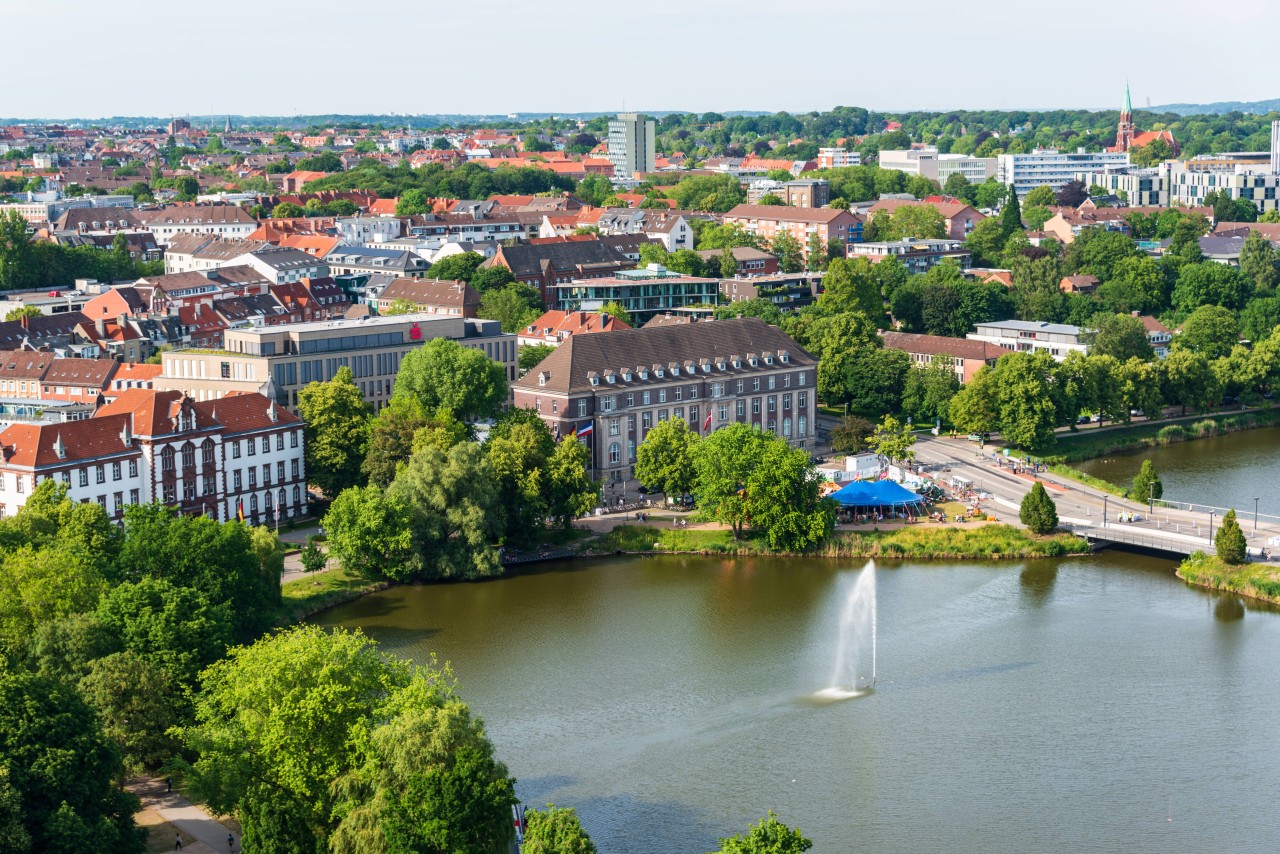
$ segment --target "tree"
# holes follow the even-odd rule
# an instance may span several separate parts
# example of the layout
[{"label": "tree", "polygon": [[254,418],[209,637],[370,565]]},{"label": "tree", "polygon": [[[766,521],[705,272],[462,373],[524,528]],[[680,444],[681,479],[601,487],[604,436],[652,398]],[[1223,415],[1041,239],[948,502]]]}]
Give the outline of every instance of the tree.
[{"label": "tree", "polygon": [[1233,310],[1242,309],[1252,295],[1254,284],[1241,270],[1213,262],[1187,263],[1179,270],[1171,299],[1172,305],[1184,317],[1201,306],[1214,305]]},{"label": "tree", "polygon": [[1071,180],[1058,189],[1056,195],[1057,205],[1074,208],[1083,203],[1088,196],[1087,189],[1081,180]]},{"label": "tree", "polygon": [[1245,536],[1237,520],[1235,510],[1231,509],[1224,515],[1221,525],[1214,536],[1214,542],[1216,554],[1221,561],[1229,565],[1238,565],[1244,563],[1247,557],[1247,544]]},{"label": "tree", "polygon": [[820,495],[820,481],[808,451],[790,447],[784,439],[768,434],[769,441],[765,444],[745,486],[746,512],[752,526],[765,532],[771,549],[800,550],[825,540],[835,528],[835,502]]},{"label": "tree", "polygon": [[[482,267],[476,270],[470,281],[470,285],[482,296],[490,291],[503,288],[517,281],[509,268],[502,266],[495,265],[488,267]],[[539,297],[537,304],[541,306],[541,298]]]},{"label": "tree", "polygon": [[658,422],[645,436],[636,451],[635,478],[650,491],[678,497],[693,491],[695,484],[694,454],[699,437],[681,417]]},{"label": "tree", "polygon": [[700,507],[718,521],[731,525],[735,540],[740,538],[749,518],[745,490],[769,439],[768,434],[746,424],[735,422],[712,432],[708,437],[698,443],[693,457],[697,488],[696,496]]},{"label": "tree", "polygon": [[69,686],[28,673],[0,671],[0,767],[7,775],[6,792],[0,791],[11,812],[16,802],[22,828],[30,841],[30,851],[69,854],[78,851],[98,850],[137,854],[143,850],[145,834],[134,825],[133,814],[139,807],[137,798],[116,785],[124,770],[118,749],[105,735],[91,707]]},{"label": "tree", "polygon": [[875,278],[872,265],[866,258],[852,259],[837,258],[831,261],[823,281],[823,293],[819,298],[819,305],[834,312],[860,312],[875,323],[879,323],[884,316],[884,303],[880,287]]},{"label": "tree", "polygon": [[392,482],[399,466],[407,462],[412,453],[415,434],[429,422],[417,398],[397,395],[370,423],[368,449],[361,468],[369,482],[384,488]]},{"label": "tree", "polygon": [[945,219],[935,206],[927,204],[904,204],[895,208],[889,217],[888,226],[884,233],[878,237],[883,240],[901,240],[910,238],[933,239],[941,239],[945,234]]},{"label": "tree", "polygon": [[104,587],[104,581],[91,560],[65,544],[57,544],[37,549],[27,544],[5,555],[0,566],[0,662],[6,654],[14,658],[25,646],[27,640],[40,624],[93,608]]},{"label": "tree", "polygon": [[773,238],[770,244],[770,251],[777,257],[780,270],[786,273],[793,273],[800,272],[803,268],[803,256],[802,247],[798,240],[785,231],[779,231]]},{"label": "tree", "polygon": [[1000,222],[1006,238],[1023,229],[1021,210],[1017,194],[1012,184],[1008,188],[1006,200],[1000,214]]},{"label": "tree", "polygon": [[316,537],[308,536],[304,547],[300,552],[299,556],[304,572],[311,573],[319,572],[327,566],[328,556],[320,546]]},{"label": "tree", "polygon": [[407,580],[421,573],[421,559],[415,547],[411,526],[411,512],[407,501],[389,495],[377,486],[347,488],[335,498],[323,520],[331,554],[338,557],[344,569],[367,578],[378,579]]},{"label": "tree", "polygon": [[914,366],[908,371],[902,398],[902,410],[918,423],[941,421],[950,423],[950,402],[961,387],[951,359],[943,356],[935,356],[932,362],[925,366]]},{"label": "tree", "polygon": [[411,679],[408,664],[382,657],[374,642],[358,633],[304,626],[262,639],[252,645],[236,648],[202,674],[203,690],[196,698],[196,723],[179,731],[184,743],[196,756],[189,777],[193,788],[215,811],[237,814],[243,830],[242,846],[248,851],[322,851],[336,822],[333,783],[363,763],[362,748],[372,721],[394,693],[408,685]]},{"label": "tree", "polygon": [[395,383],[395,396],[408,395],[416,398],[425,411],[446,413],[464,423],[496,415],[507,396],[506,375],[502,365],[491,360],[480,350],[464,347],[451,339],[435,338],[403,357]]},{"label": "tree", "polygon": [[545,810],[529,810],[526,814],[526,829],[521,854],[596,854],[596,847],[581,824],[574,808],[557,808],[553,803],[548,803]]},{"label": "tree", "polygon": [[478,445],[464,442],[444,451],[433,446],[417,451],[388,488],[386,497],[404,504],[408,511],[409,525],[422,574],[431,578],[471,578],[501,574],[501,566],[495,546],[503,530],[504,514],[492,466]]},{"label": "tree", "polygon": [[1163,485],[1150,459],[1146,459],[1142,463],[1129,492],[1129,498],[1134,501],[1145,502],[1160,498],[1163,492]]},{"label": "tree", "polygon": [[504,414],[490,432],[484,448],[493,471],[501,505],[506,509],[504,545],[523,545],[536,541],[544,530],[550,508],[545,494],[548,488],[548,463],[555,449],[555,443],[547,427],[535,413],[525,409],[512,409]]},{"label": "tree", "polygon": [[157,769],[174,755],[179,745],[168,731],[181,721],[184,713],[186,690],[154,660],[130,651],[124,651],[91,661],[89,673],[78,684],[85,699],[97,712],[102,723],[104,734],[119,746],[127,768],[136,773]]},{"label": "tree", "polygon": [[[335,496],[343,490],[360,483],[360,470],[368,448],[370,411],[349,367],[342,366],[329,382],[312,382],[300,391],[298,411],[304,422],[306,466],[310,482],[318,486],[327,496]],[[397,393],[407,364],[423,351],[419,350],[408,354],[403,361],[396,385]],[[435,339],[431,344],[447,339]]]},{"label": "tree", "polygon": [[1091,323],[1093,330],[1091,334],[1090,353],[1096,355],[1110,355],[1122,362],[1133,356],[1143,360],[1153,358],[1154,354],[1144,325],[1139,319],[1127,314],[1096,314]]},{"label": "tree", "polygon": [[547,496],[553,521],[564,531],[569,531],[572,520],[589,512],[598,503],[600,492],[599,485],[588,477],[587,469],[590,459],[590,452],[587,445],[573,437],[565,437],[558,444],[548,463]]},{"label": "tree", "polygon": [[1021,502],[1019,517],[1020,521],[1034,533],[1041,535],[1049,533],[1058,526],[1058,518],[1055,504],[1041,482],[1037,481]]},{"label": "tree", "polygon": [[973,253],[975,262],[990,266],[998,266],[1007,238],[1001,219],[996,217],[988,217],[978,222],[966,238],[966,247]]},{"label": "tree", "polygon": [[785,200],[773,193],[768,193],[761,197],[757,204],[764,206],[786,206],[786,201]]},{"label": "tree", "polygon": [[189,176],[176,177],[173,181],[173,188],[176,193],[175,199],[178,201],[194,201],[198,196],[200,191],[199,182],[195,177]]},{"label": "tree", "polygon": [[962,172],[956,171],[950,174],[942,187],[943,194],[957,198],[969,204],[973,204],[975,200],[975,189]]},{"label": "tree", "polygon": [[271,216],[274,219],[284,219],[304,217],[307,213],[303,208],[296,204],[291,202],[282,202],[272,207]]},{"label": "tree", "polygon": [[1257,290],[1265,292],[1272,292],[1280,281],[1280,259],[1271,241],[1258,232],[1251,230],[1245,239],[1241,252],[1239,263],[1240,270],[1253,281]]},{"label": "tree", "polygon": [[427,277],[435,279],[464,281],[469,283],[486,259],[483,255],[475,252],[466,252],[447,256],[435,262],[427,271]]},{"label": "tree", "polygon": [[761,820],[758,825],[753,825],[745,836],[739,835],[720,839],[721,846],[717,854],[799,854],[812,848],[812,841],[803,836],[798,829],[793,830],[779,821],[771,810],[767,817]]},{"label": "tree", "polygon": [[540,343],[541,344],[525,345],[520,348],[518,356],[518,368],[521,376],[536,367],[548,356],[556,350],[555,345]]},{"label": "tree", "polygon": [[27,221],[15,210],[7,210],[0,214],[0,289],[9,290],[35,286],[37,271],[33,265],[34,249],[27,233]]},{"label": "tree", "polygon": [[1187,349],[1174,347],[1162,363],[1165,399],[1174,404],[1180,405],[1184,416],[1189,406],[1203,411],[1220,399],[1220,387],[1208,359],[1203,355]]},{"label": "tree", "polygon": [[1028,193],[1024,200],[1026,206],[1050,207],[1058,204],[1055,192],[1052,187],[1045,185],[1033,188]]},{"label": "tree", "polygon": [[33,318],[43,316],[43,312],[36,305],[22,305],[9,310],[5,316],[4,321],[9,322],[16,321],[22,318]]},{"label": "tree", "polygon": [[867,449],[867,440],[873,432],[874,426],[866,419],[856,416],[844,416],[831,432],[831,443],[833,452],[850,455],[862,452]]},{"label": "tree", "polygon": [[916,440],[909,425],[901,423],[891,415],[885,415],[875,428],[868,444],[876,454],[886,459],[908,462],[915,458],[915,453],[911,449]]},{"label": "tree", "polygon": [[342,817],[333,832],[329,849],[337,854],[364,854],[368,852],[507,852],[514,835],[510,810],[515,803],[514,782],[504,765],[494,759],[494,749],[479,720],[472,717],[467,706],[453,694],[452,674],[446,669],[415,673],[408,685],[393,694],[378,712],[377,719],[361,721],[356,727],[359,739],[366,742],[361,763],[334,784],[341,799],[334,814]]},{"label": "tree", "polygon": [[386,309],[380,310],[379,314],[386,316],[394,316],[415,313],[420,310],[418,305],[402,297],[392,300]]},{"label": "tree", "polygon": [[533,323],[543,312],[542,299],[537,289],[525,283],[514,282],[503,287],[489,289],[482,294],[478,317],[499,321],[503,332],[510,333],[518,333]]},{"label": "tree", "polygon": [[1175,347],[1182,348],[1201,354],[1207,359],[1212,360],[1226,356],[1239,341],[1239,333],[1235,317],[1228,309],[1215,305],[1201,305],[1188,316],[1174,342]]},{"label": "tree", "polygon": [[631,326],[632,322],[630,313],[624,305],[616,300],[605,303],[601,308],[599,313],[615,317],[623,323]]}]

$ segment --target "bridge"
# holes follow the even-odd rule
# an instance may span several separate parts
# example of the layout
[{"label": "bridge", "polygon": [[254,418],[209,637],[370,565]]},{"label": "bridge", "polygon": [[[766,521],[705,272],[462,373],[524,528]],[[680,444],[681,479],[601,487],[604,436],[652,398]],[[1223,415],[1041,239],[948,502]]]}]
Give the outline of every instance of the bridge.
[{"label": "bridge", "polygon": [[[1181,557],[1200,551],[1213,552],[1213,538],[1228,508],[1159,500],[1143,504],[1125,499],[1053,473],[1014,474],[1007,461],[1000,465],[994,453],[983,451],[965,440],[942,437],[921,437],[915,447],[918,462],[924,470],[940,480],[958,476],[973,483],[975,489],[987,493],[1001,518],[1016,519],[1022,499],[1036,481],[1042,484],[1056,503],[1061,526],[1100,548],[1112,546],[1135,548]],[[1256,507],[1235,510],[1252,556],[1259,558],[1263,549],[1280,553],[1280,517],[1257,513]]]}]

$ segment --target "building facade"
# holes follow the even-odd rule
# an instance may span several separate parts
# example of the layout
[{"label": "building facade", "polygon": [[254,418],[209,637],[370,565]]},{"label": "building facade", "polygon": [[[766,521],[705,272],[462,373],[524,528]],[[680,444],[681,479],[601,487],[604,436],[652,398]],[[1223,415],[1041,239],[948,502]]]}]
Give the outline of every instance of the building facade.
[{"label": "building facade", "polygon": [[880,167],[923,177],[945,184],[952,174],[960,173],[972,184],[983,183],[997,173],[997,158],[983,158],[965,154],[939,153],[937,148],[928,147],[920,149],[880,151],[878,163]]},{"label": "building facade", "polygon": [[1169,192],[1167,175],[1157,168],[1144,169],[1134,168],[1108,170],[1099,172],[1083,172],[1075,174],[1075,180],[1081,181],[1086,187],[1100,186],[1110,194],[1120,196],[1131,206],[1150,206],[1167,207],[1169,203]]},{"label": "building facade", "polygon": [[953,259],[965,271],[971,266],[972,255],[962,240],[946,239],[924,239],[911,238],[900,241],[883,241],[859,243],[849,247],[850,257],[868,257],[873,263],[894,256],[913,274],[926,272],[947,259]]},{"label": "building facade", "polygon": [[738,205],[725,214],[724,223],[740,225],[744,230],[771,241],[780,233],[786,233],[796,240],[806,258],[811,240],[815,235],[825,251],[830,241],[836,241],[848,251],[849,247],[862,240],[863,218],[848,211],[825,208],[794,208],[778,206]]},{"label": "building facade", "polygon": [[620,271],[609,277],[572,280],[554,285],[549,291],[555,295],[550,303],[554,309],[566,311],[598,311],[612,301],[625,307],[633,325],[641,325],[654,316],[663,312],[695,306],[716,304],[719,291],[719,279],[695,277],[671,271],[657,264],[651,264],[644,268]]},{"label": "building facade", "polygon": [[1072,351],[1087,352],[1088,346],[1082,340],[1082,329],[1073,325],[1031,321],[1010,320],[975,324],[975,331],[965,336],[970,340],[990,343],[1019,352],[1046,351],[1056,360],[1061,361]]},{"label": "building facade", "polygon": [[980,368],[994,365],[1001,356],[1014,351],[1005,347],[984,341],[920,334],[887,331],[882,333],[885,348],[907,352],[915,365],[928,366],[937,361],[949,361],[959,381],[963,384],[971,380]]},{"label": "building facade", "polygon": [[239,392],[254,392],[266,395],[282,407],[296,411],[299,391],[311,382],[331,380],[340,368],[349,367],[366,401],[379,410],[392,396],[394,381],[404,355],[434,338],[448,338],[466,347],[480,350],[489,358],[503,365],[509,383],[516,378],[517,352],[516,336],[502,332],[499,322],[419,313],[403,315],[226,330],[224,349],[218,352],[183,350],[165,351],[162,356],[163,372],[154,382],[157,389],[179,389],[199,401],[220,399]]},{"label": "building facade", "polygon": [[642,114],[630,113],[619,113],[615,119],[609,121],[607,159],[613,164],[615,177],[630,178],[635,173],[646,173],[656,171],[656,123]]},{"label": "building facade", "polygon": [[816,439],[816,360],[780,330],[753,317],[624,330],[606,335],[573,336],[514,385],[514,405],[535,410],[557,437],[570,442],[576,434],[592,448],[592,476],[616,485],[633,480],[636,449],[655,425],[670,418],[683,418],[696,433],[704,436],[731,423],[744,423],[777,434],[796,447],[812,448]]},{"label": "building facade", "polygon": [[50,478],[65,484],[72,502],[96,501],[115,522],[122,522],[125,507],[157,501],[192,515],[207,515],[222,522],[241,517],[251,524],[270,524],[306,514],[307,502],[302,422],[259,394],[238,395],[222,401],[198,403],[179,392],[128,389],[88,419],[56,424],[14,424],[0,434],[0,515],[16,514],[39,483]]},{"label": "building facade", "polygon": [[1089,172],[1102,172],[1130,165],[1129,154],[1125,152],[1088,152],[1080,148],[1074,153],[1060,152],[1055,149],[1037,149],[1029,153],[1001,154],[997,156],[997,179],[1003,183],[1012,186],[1020,198],[1037,187],[1048,186],[1055,190],[1075,179],[1076,173]]}]

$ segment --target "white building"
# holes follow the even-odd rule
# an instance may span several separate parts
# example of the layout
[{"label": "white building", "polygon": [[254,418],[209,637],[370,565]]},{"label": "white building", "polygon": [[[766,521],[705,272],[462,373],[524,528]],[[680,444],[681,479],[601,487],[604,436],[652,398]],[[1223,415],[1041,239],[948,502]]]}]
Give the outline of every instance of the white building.
[{"label": "white building", "polygon": [[937,148],[928,147],[923,149],[891,150],[881,151],[879,155],[879,168],[891,169],[937,181],[943,185],[952,174],[960,173],[972,184],[983,183],[997,173],[997,158],[982,158],[964,154],[940,154]]},{"label": "white building", "polygon": [[1005,347],[1018,352],[1046,351],[1056,360],[1062,361],[1072,351],[1087,352],[1088,347],[1081,339],[1083,330],[1073,325],[1031,321],[1008,320],[975,324],[975,332],[967,334],[967,339],[987,342]]},{"label": "white building", "polygon": [[820,148],[816,162],[819,169],[842,168],[861,165],[861,158],[859,152],[847,151],[842,148]]},{"label": "white building", "polygon": [[201,234],[229,238],[245,238],[259,227],[258,221],[242,208],[234,205],[177,205],[166,207],[156,211],[140,213],[140,218],[145,217],[146,226],[154,235],[158,244],[165,245],[179,234]]},{"label": "white building", "polygon": [[1170,203],[1192,206],[1202,206],[1208,194],[1226,190],[1232,199],[1242,199],[1252,202],[1260,213],[1280,209],[1277,197],[1277,190],[1280,186],[1280,173],[1249,166],[1237,165],[1230,171],[1192,171],[1183,163],[1165,163],[1160,167],[1168,182]]},{"label": "white building", "polygon": [[614,176],[629,178],[636,172],[646,173],[656,171],[656,123],[642,114],[630,113],[619,113],[616,119],[609,122],[607,159],[614,165]]},{"label": "white building", "polygon": [[1055,149],[1036,149],[1030,153],[997,155],[997,177],[1002,183],[1013,186],[1018,196],[1022,197],[1036,187],[1048,186],[1056,190],[1074,179],[1078,172],[1102,172],[1120,167],[1127,167],[1130,163],[1128,152],[1087,152],[1082,147],[1074,153],[1059,152]]},{"label": "white building", "polygon": [[1109,194],[1122,195],[1130,206],[1152,206],[1167,207],[1169,203],[1169,187],[1167,174],[1158,168],[1120,168],[1101,171],[1076,173],[1075,180],[1081,181],[1086,187],[1097,186],[1104,188]]},{"label": "white building", "polygon": [[0,433],[4,453],[0,461],[0,515],[14,515],[41,481],[52,477],[65,484],[72,502],[96,501],[114,521],[121,521],[126,506],[158,501],[186,512],[226,521],[242,516],[250,524],[267,524],[305,514],[307,503],[302,422],[259,394],[244,394],[220,400],[197,402],[177,391],[138,389],[126,390],[88,419],[50,424],[14,424]]}]

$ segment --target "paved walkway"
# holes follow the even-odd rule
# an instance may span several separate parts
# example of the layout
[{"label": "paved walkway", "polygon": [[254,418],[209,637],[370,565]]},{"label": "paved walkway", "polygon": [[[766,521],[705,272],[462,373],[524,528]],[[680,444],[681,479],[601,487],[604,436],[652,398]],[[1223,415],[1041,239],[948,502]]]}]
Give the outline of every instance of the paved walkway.
[{"label": "paved walkway", "polygon": [[[126,784],[127,789],[139,796],[144,807],[153,810],[165,820],[214,852],[228,852],[228,835],[234,836],[233,853],[240,854],[239,834],[213,818],[203,807],[192,804],[177,792],[167,792],[164,780],[153,778],[142,778]],[[183,849],[197,851],[201,849],[192,847]]]}]

